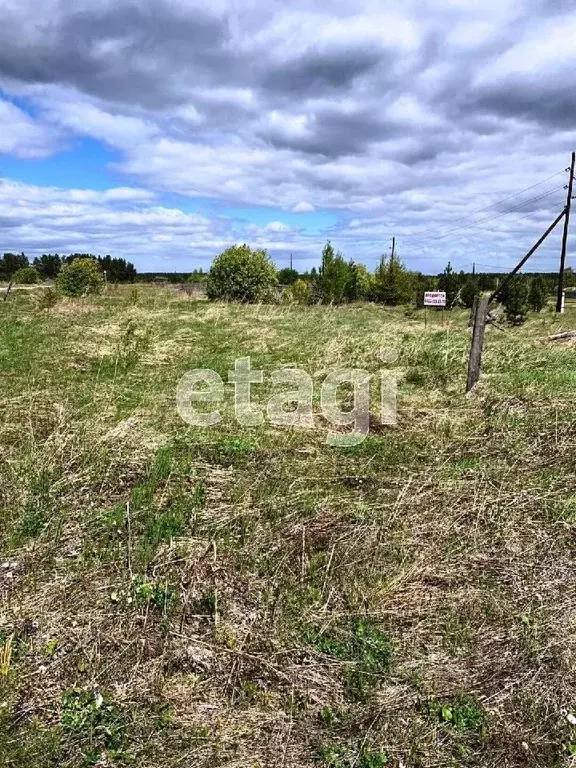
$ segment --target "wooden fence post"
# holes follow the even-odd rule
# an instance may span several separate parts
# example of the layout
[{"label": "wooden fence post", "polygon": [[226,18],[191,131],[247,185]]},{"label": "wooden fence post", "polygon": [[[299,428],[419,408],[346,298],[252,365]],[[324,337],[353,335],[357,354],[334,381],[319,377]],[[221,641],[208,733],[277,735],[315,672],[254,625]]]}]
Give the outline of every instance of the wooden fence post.
[{"label": "wooden fence post", "polygon": [[475,297],[473,311],[472,310],[473,324],[472,341],[470,351],[466,392],[469,392],[479,380],[486,322],[489,303],[489,296],[480,295]]}]

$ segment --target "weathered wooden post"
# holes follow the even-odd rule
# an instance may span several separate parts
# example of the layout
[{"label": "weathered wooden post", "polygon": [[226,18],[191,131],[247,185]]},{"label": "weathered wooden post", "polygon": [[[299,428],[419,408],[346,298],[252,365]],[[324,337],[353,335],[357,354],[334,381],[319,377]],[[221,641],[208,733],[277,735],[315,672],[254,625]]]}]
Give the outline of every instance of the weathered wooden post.
[{"label": "weathered wooden post", "polygon": [[489,303],[489,295],[477,295],[474,300],[474,304],[472,312],[473,322],[472,340],[469,361],[466,392],[469,392],[479,380],[486,322]]}]

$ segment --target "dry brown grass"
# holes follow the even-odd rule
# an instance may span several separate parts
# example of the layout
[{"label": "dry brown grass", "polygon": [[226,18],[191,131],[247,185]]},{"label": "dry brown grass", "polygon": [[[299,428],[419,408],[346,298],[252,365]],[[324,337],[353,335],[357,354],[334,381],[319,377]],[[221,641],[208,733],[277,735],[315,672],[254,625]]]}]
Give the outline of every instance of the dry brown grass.
[{"label": "dry brown grass", "polygon": [[[1,500],[5,515],[0,564],[0,763],[8,768],[96,765],[349,768],[477,766],[498,768],[570,766],[576,737],[574,541],[576,497],[571,399],[573,352],[538,342],[559,322],[545,315],[510,336],[489,329],[482,385],[470,396],[463,396],[463,361],[468,340],[465,316],[454,314],[449,329],[378,308],[306,309],[195,304],[162,290],[127,308],[124,296],[97,301],[98,315],[59,313],[37,318],[25,304],[10,307],[2,349],[6,387],[0,436]],[[180,373],[203,363],[224,370],[255,344],[253,354],[265,368],[296,361],[317,374],[346,363],[379,370],[382,346],[400,350],[394,370],[401,372],[399,426],[381,428],[361,446],[344,452],[325,446],[322,431],[242,430],[227,422],[208,434],[187,429],[174,413],[173,392]]]}]

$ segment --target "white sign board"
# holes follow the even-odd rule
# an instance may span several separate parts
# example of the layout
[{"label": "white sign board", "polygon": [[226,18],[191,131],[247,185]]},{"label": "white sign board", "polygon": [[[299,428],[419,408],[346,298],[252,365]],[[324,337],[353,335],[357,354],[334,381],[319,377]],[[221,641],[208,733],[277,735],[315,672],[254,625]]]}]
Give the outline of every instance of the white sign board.
[{"label": "white sign board", "polygon": [[429,292],[424,292],[424,306],[446,307],[446,293],[439,291],[433,291]]}]

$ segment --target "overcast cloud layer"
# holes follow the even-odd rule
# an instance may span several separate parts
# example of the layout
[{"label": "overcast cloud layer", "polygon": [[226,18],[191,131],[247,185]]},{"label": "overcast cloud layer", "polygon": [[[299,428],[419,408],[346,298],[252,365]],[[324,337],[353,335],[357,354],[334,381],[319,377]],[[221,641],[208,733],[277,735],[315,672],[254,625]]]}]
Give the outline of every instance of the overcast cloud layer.
[{"label": "overcast cloud layer", "polygon": [[[86,250],[128,257],[141,269],[183,270],[207,264],[215,253],[236,240],[267,247],[281,266],[292,252],[302,269],[315,264],[327,236],[348,256],[372,265],[396,235],[403,258],[411,268],[437,272],[450,257],[458,268],[475,262],[496,267],[512,265],[563,207],[569,154],[575,145],[576,106],[573,79],[576,63],[576,9],[573,2],[491,0],[446,2],[333,2],[328,10],[323,2],[223,2],[90,0],[3,0],[0,33],[0,160],[10,158],[10,174],[1,171],[0,249],[28,252]],[[101,160],[110,188],[87,189],[58,159],[76,151],[81,165],[100,143],[113,159]],[[535,266],[555,268],[560,233],[535,261]],[[22,182],[46,164],[42,183]],[[544,179],[548,180],[512,199],[497,202]]]}]

